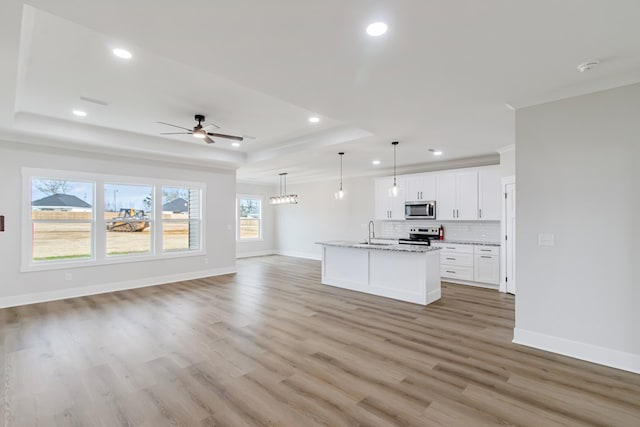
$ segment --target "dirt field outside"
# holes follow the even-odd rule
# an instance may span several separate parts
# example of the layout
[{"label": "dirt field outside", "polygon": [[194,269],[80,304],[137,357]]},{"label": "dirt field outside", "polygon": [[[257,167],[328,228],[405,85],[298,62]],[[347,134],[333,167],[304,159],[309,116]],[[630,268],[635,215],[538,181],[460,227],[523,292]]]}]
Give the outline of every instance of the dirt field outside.
[{"label": "dirt field outside", "polygon": [[260,232],[259,228],[260,224],[260,219],[240,219],[240,238],[243,239],[260,238]]},{"label": "dirt field outside", "polygon": [[[70,258],[86,258],[91,256],[91,223],[55,222],[34,222],[32,235],[34,260],[46,260]],[[126,232],[106,231],[106,249],[107,255],[137,254],[148,253],[152,250],[152,238],[151,227],[138,232]],[[163,214],[163,219],[175,219],[180,221],[167,221],[163,223],[163,231],[162,235],[164,251],[189,250],[189,223],[185,214]],[[72,220],[85,220],[91,218],[91,213],[75,212],[34,212],[34,219],[45,220],[59,219]],[[105,220],[115,217],[118,213],[105,213]]]}]

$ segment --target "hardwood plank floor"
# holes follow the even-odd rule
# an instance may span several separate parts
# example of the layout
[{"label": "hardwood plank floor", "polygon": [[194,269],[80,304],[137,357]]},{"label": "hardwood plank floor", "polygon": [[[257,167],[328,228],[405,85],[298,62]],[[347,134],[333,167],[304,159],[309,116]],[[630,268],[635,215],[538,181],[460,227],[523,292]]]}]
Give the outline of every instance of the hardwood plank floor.
[{"label": "hardwood plank floor", "polygon": [[442,300],[425,307],[320,285],[320,262],[276,256],[239,260],[237,274],[160,286],[0,310],[1,419],[5,426],[250,426],[261,425],[302,426],[472,426],[505,425],[541,426],[562,425],[640,426],[640,376],[512,344],[514,297],[489,290],[444,283]]}]

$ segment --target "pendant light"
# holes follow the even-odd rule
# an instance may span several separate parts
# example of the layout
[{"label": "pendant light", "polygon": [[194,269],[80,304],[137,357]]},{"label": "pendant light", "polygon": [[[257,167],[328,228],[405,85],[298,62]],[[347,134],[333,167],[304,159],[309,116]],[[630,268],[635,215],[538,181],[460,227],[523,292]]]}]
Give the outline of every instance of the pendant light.
[{"label": "pendant light", "polygon": [[345,196],[345,192],[343,190],[343,157],[345,153],[343,152],[339,152],[338,154],[340,157],[340,180],[339,191],[336,192],[335,195],[336,200],[343,200]]},{"label": "pendant light", "polygon": [[279,195],[270,197],[270,202],[269,200],[270,205],[294,204],[298,204],[298,195],[292,194],[287,194],[286,187],[286,180],[287,172],[279,174],[280,179],[279,186],[280,184],[279,191]]},{"label": "pendant light", "polygon": [[397,141],[395,141],[391,143],[393,147],[394,153],[394,160],[393,164],[394,168],[393,185],[390,191],[391,196],[396,197],[397,197],[398,193],[397,179],[396,172],[396,153],[397,145],[400,143]]}]

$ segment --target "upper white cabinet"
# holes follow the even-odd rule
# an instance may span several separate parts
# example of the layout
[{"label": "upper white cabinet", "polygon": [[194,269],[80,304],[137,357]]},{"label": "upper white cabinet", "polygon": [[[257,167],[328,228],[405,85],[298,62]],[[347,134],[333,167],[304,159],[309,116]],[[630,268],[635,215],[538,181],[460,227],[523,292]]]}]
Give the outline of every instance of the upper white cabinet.
[{"label": "upper white cabinet", "polygon": [[436,174],[422,174],[420,175],[410,175],[405,177],[406,187],[405,201],[425,201],[436,200]]},{"label": "upper white cabinet", "polygon": [[436,178],[436,196],[437,220],[478,220],[478,171],[473,171],[468,171],[438,174]]},{"label": "upper white cabinet", "polygon": [[375,218],[381,220],[404,220],[404,203],[408,202],[436,200],[436,219],[443,221],[471,221],[476,220],[497,221],[501,220],[501,174],[498,167],[480,167],[474,168],[406,175],[401,175],[397,177],[399,191],[396,197],[391,196],[389,191],[393,184],[393,176],[375,179],[376,194]]},{"label": "upper white cabinet", "polygon": [[501,220],[501,171],[496,168],[480,169],[478,175],[478,219],[483,220]]},{"label": "upper white cabinet", "polygon": [[394,197],[390,191],[393,185],[393,177],[386,177],[384,178],[379,178],[375,180],[375,218],[381,220],[404,220],[405,186],[404,178],[400,177],[397,177],[398,194]]}]

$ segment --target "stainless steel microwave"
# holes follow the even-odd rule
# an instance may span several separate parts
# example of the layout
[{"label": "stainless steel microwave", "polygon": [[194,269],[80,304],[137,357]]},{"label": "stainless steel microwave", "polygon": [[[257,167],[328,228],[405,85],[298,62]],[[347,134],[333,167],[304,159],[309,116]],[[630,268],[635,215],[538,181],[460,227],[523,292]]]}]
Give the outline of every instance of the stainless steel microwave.
[{"label": "stainless steel microwave", "polygon": [[425,219],[436,220],[436,201],[416,201],[414,202],[405,202],[405,219]]}]

